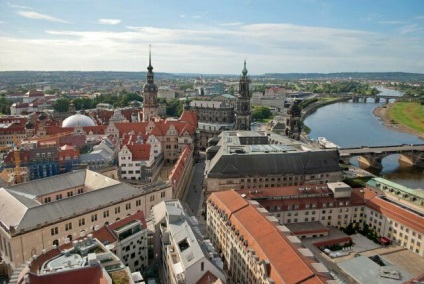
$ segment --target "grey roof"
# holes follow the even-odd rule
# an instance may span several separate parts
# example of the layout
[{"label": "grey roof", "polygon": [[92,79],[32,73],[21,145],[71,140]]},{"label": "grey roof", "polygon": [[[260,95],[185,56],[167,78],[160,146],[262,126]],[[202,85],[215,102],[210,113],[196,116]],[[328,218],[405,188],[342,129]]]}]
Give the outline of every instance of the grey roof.
[{"label": "grey roof", "polygon": [[212,162],[209,170],[208,177],[235,177],[246,176],[269,175],[302,174],[312,174],[326,172],[337,172],[341,170],[339,166],[339,155],[337,150],[330,150],[326,151],[297,152],[285,153],[265,153],[245,154],[217,155]]},{"label": "grey roof", "polygon": [[86,170],[81,170],[60,175],[60,178],[54,176],[42,179],[35,180],[30,182],[11,186],[6,188],[9,192],[22,196],[33,199],[38,196],[44,195],[60,191],[74,187],[84,185],[86,174]]},{"label": "grey roof", "polygon": [[[7,188],[0,188],[0,221],[6,226],[14,226],[16,231],[23,230],[29,230],[39,225],[46,225],[61,219],[66,219],[75,217],[77,213],[81,214],[91,210],[100,208],[145,194],[146,192],[156,188],[164,188],[168,185],[164,182],[152,183],[146,186],[138,188],[133,187],[127,184],[116,181],[91,171],[86,170],[67,174],[60,175],[14,186]],[[40,204],[34,200],[34,193],[27,191],[32,188],[42,194],[57,191],[59,186],[62,190],[76,186],[82,185],[97,189],[90,191],[71,197],[44,204]],[[46,185],[45,191],[42,191],[41,185]]]}]

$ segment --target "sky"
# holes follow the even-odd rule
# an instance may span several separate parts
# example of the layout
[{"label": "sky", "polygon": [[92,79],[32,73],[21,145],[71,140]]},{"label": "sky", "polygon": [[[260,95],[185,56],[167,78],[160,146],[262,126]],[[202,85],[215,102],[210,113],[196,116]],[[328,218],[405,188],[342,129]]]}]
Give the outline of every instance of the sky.
[{"label": "sky", "polygon": [[148,64],[149,45],[151,45],[152,63],[155,72],[209,74],[240,74],[245,60],[250,74],[257,75],[268,73],[394,72],[407,72],[424,73],[424,0],[259,0],[157,0],[153,1],[137,0],[0,0],[0,71],[32,70],[47,71],[145,71]]}]

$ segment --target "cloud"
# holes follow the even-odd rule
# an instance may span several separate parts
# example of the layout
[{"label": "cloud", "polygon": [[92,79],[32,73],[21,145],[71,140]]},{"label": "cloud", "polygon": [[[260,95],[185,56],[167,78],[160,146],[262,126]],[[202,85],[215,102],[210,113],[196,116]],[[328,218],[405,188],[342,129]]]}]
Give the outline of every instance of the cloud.
[{"label": "cloud", "polygon": [[98,19],[98,23],[100,24],[109,25],[116,25],[120,23],[122,21],[118,19]]},{"label": "cloud", "polygon": [[182,14],[178,16],[181,18],[185,18],[187,16],[183,14]]},{"label": "cloud", "polygon": [[224,23],[218,25],[220,26],[239,26],[243,24],[243,22],[233,22],[231,23]]},{"label": "cloud", "polygon": [[30,11],[18,11],[17,14],[30,19],[41,20],[45,20],[54,22],[69,23],[69,22],[59,18],[54,17],[36,12]]},{"label": "cloud", "polygon": [[424,14],[423,16],[419,16],[415,17],[415,19],[422,20],[424,19]]},{"label": "cloud", "polygon": [[400,21],[380,21],[377,23],[381,24],[392,25],[396,25],[403,24],[406,22]]},{"label": "cloud", "polygon": [[32,9],[31,7],[18,5],[14,5],[9,2],[7,2],[8,6],[13,7],[11,8],[26,9]]},{"label": "cloud", "polygon": [[[286,24],[263,24],[235,25],[230,29],[225,26],[211,26],[195,29],[162,28],[143,26],[127,26],[123,31],[88,31],[54,30],[46,31],[50,39],[22,39],[7,37],[0,37],[2,64],[2,70],[110,70],[133,71],[146,70],[148,54],[148,45],[152,43],[152,59],[155,70],[159,72],[190,73],[222,73],[239,74],[243,66],[243,60],[247,59],[249,71],[253,74],[259,74],[277,72],[296,72],[389,71],[420,72],[424,69],[424,62],[415,59],[424,57],[424,37],[404,35],[390,36],[382,33],[321,27],[314,27]],[[31,45],[31,54],[25,47]],[[17,63],[17,58],[23,62]]]}]

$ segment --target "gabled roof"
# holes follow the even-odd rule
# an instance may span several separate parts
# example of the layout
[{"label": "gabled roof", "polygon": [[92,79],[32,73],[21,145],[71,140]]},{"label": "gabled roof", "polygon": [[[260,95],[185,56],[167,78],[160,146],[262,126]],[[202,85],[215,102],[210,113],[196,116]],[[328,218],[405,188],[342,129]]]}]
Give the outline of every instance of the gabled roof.
[{"label": "gabled roof", "polygon": [[127,145],[126,145],[131,153],[132,153],[132,161],[142,161],[149,160],[150,158],[150,153],[151,145],[149,144],[129,144]]}]

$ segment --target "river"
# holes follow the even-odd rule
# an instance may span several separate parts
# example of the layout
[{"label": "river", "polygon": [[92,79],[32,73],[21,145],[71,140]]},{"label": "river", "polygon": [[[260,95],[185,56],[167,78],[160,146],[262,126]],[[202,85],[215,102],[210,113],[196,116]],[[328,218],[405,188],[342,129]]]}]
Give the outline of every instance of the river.
[{"label": "river", "polygon": [[[361,102],[354,103],[350,101],[332,104],[318,109],[306,118],[304,122],[311,130],[309,136],[312,140],[321,137],[325,137],[329,140],[342,147],[377,146],[388,145],[411,144],[424,144],[424,141],[416,136],[409,134],[395,131],[385,127],[379,119],[372,114],[373,110],[384,102],[376,103],[369,99],[367,103]],[[399,164],[398,155],[392,155],[383,159],[381,173],[367,168],[373,173],[403,185],[413,188],[420,188],[424,189],[424,169],[408,166],[403,164]],[[397,91],[378,86],[377,88],[381,91],[380,95],[400,96],[403,94]],[[354,165],[364,167],[357,164],[357,158],[353,158],[351,161]]]}]

